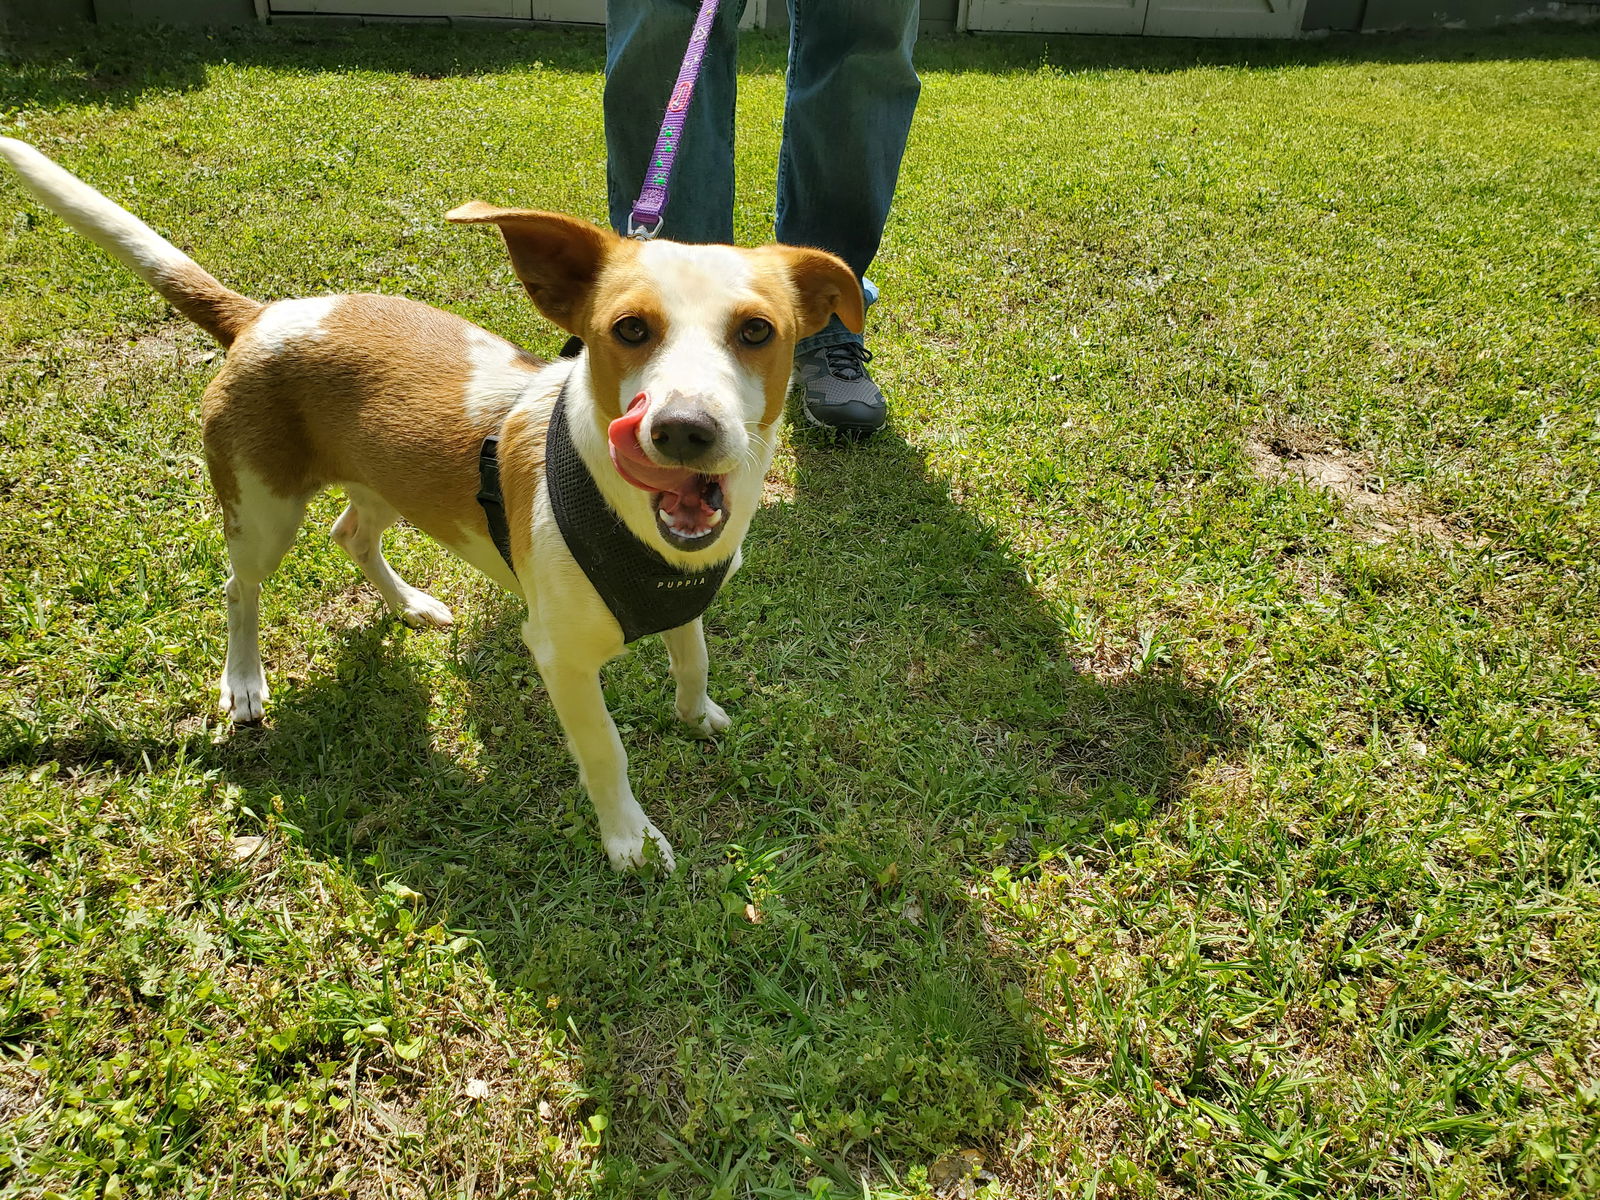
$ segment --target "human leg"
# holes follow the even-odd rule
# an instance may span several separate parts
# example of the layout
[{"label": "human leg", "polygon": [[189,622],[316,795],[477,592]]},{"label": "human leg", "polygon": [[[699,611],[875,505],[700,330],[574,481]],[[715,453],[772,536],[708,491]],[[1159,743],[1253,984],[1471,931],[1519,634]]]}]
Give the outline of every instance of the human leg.
[{"label": "human leg", "polygon": [[[870,306],[878,291],[865,274],[878,249],[889,212],[920,86],[911,60],[919,14],[918,0],[875,0],[870,5],[843,0],[788,0],[792,20],[787,99],[779,167],[776,230],[780,242],[817,246],[841,255],[862,280]],[[861,336],[848,330],[835,318],[826,328],[796,345],[796,375],[803,389],[803,410],[812,423],[856,435],[872,432],[884,423],[887,409],[881,393],[866,371],[867,354]]]},{"label": "human leg", "polygon": [[779,242],[820,247],[839,255],[863,278],[878,249],[890,207],[920,87],[912,62],[919,10],[917,0],[788,0],[792,24],[783,137],[779,164],[776,229]]}]

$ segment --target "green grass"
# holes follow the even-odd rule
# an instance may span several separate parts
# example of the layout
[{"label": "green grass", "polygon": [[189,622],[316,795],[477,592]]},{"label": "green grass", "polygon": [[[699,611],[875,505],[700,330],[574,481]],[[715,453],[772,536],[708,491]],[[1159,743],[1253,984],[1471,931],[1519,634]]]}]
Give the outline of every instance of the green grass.
[{"label": "green grass", "polygon": [[[517,630],[517,606],[410,531],[393,537],[396,567],[455,607],[452,635],[396,626],[324,533],[339,503],[328,496],[265,596],[265,650],[275,697],[264,729],[228,731],[210,710],[223,646],[223,544],[197,452],[196,400],[214,366],[208,342],[117,267],[0,181],[0,880],[0,1193],[21,1196],[928,1196],[959,1149],[981,1153],[994,1197],[1592,1197],[1600,1188],[1600,430],[1599,35],[1534,32],[1276,46],[1029,39],[927,41],[924,98],[876,278],[885,292],[869,332],[894,425],[865,446],[830,446],[794,426],[738,577],[709,616],[715,691],[737,723],[714,747],[675,732],[661,648],[646,644],[606,674],[639,793],[683,864],[667,882],[614,877]],[[602,214],[598,34],[296,29],[217,36],[96,34],[87,47],[40,43],[0,65],[0,131],[33,140],[256,297],[383,289],[447,306],[548,354],[560,341],[521,298],[495,239],[443,225],[441,213],[470,197]],[[739,235],[768,236],[783,49],[751,39],[741,82]],[[1334,462],[1338,489],[1300,479]]]}]

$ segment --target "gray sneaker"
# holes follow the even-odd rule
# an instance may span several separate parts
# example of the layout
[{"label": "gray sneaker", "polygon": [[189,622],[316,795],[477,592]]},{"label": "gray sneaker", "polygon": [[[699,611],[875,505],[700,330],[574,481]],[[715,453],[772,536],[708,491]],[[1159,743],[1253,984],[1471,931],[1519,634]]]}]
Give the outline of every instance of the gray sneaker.
[{"label": "gray sneaker", "polygon": [[887,406],[882,393],[866,372],[865,365],[874,356],[862,346],[852,341],[801,353],[795,357],[795,375],[803,389],[802,406],[807,419],[814,425],[852,436],[864,436],[879,430],[887,420]]}]

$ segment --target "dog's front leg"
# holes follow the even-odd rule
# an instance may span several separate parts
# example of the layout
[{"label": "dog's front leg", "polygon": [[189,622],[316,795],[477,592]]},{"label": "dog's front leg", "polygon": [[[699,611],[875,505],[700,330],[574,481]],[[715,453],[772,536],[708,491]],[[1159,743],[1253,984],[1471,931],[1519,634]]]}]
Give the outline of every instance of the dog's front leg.
[{"label": "dog's front leg", "polygon": [[708,657],[701,618],[662,634],[668,653],[670,671],[676,686],[675,707],[678,718],[690,727],[695,736],[709,737],[730,727],[731,720],[723,709],[708,697]]},{"label": "dog's front leg", "polygon": [[524,637],[531,650],[578,767],[581,780],[595,807],[604,848],[613,869],[624,870],[642,866],[650,854],[649,843],[653,843],[661,864],[670,873],[676,866],[670,843],[650,821],[633,796],[627,773],[627,755],[606,705],[599,678],[599,664],[589,659],[578,661],[538,635],[531,625],[524,628]]}]

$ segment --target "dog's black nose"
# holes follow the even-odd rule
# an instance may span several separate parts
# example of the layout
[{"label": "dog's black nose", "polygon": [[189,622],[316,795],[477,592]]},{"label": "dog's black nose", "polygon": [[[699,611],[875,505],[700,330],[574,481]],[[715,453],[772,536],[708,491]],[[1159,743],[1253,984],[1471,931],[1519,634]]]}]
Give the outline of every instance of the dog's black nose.
[{"label": "dog's black nose", "polygon": [[651,424],[651,441],[656,450],[665,457],[679,463],[691,465],[708,456],[720,441],[721,429],[715,419],[698,407],[687,405],[671,405],[658,413]]}]

